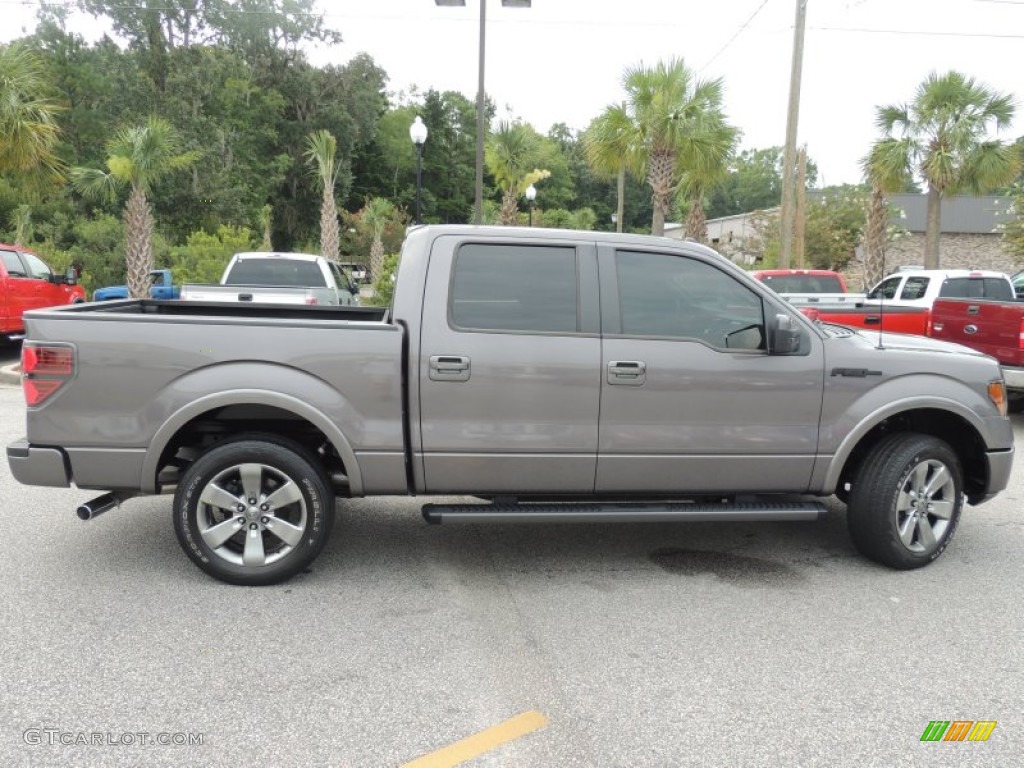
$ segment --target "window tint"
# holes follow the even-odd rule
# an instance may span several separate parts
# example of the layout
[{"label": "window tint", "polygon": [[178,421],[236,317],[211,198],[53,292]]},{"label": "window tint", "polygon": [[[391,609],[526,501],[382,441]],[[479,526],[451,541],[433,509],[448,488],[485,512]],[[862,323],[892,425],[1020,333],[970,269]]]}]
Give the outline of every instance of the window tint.
[{"label": "window tint", "polygon": [[52,274],[50,268],[42,260],[30,253],[23,252],[22,257],[28,268],[30,276],[34,278],[48,280]]},{"label": "window tint", "polygon": [[945,280],[940,290],[940,296],[948,298],[973,298],[1009,301],[1014,300],[1014,293],[1006,280],[992,277],[982,278],[964,277],[966,278],[950,278]]},{"label": "window tint", "polygon": [[456,258],[452,291],[451,318],[454,324],[463,328],[499,330],[570,333],[578,331],[576,256],[574,248],[524,245],[496,245],[468,244],[459,248]]},{"label": "window tint", "polygon": [[908,277],[906,282],[900,295],[900,299],[913,300],[923,298],[930,280],[928,277]]},{"label": "window tint", "polygon": [[256,285],[298,287],[326,287],[326,281],[317,262],[283,258],[268,258],[266,259],[246,259],[235,263],[231,270],[225,283],[227,285]]},{"label": "window tint", "polygon": [[763,282],[777,292],[782,293],[843,293],[843,287],[837,276],[789,275],[775,276],[767,275],[762,278]]},{"label": "window tint", "polygon": [[0,258],[8,275],[12,277],[27,277],[26,271],[16,252],[5,250],[0,250]]},{"label": "window tint", "polygon": [[894,298],[902,277],[897,276],[888,278],[879,284],[868,294],[868,298],[875,299],[879,298],[890,299]]},{"label": "window tint", "polygon": [[642,252],[620,251],[616,257],[622,328],[623,334],[643,336],[668,336],[700,339],[713,347],[736,349],[765,349],[763,309],[761,298],[726,273],[706,263],[686,257]]}]

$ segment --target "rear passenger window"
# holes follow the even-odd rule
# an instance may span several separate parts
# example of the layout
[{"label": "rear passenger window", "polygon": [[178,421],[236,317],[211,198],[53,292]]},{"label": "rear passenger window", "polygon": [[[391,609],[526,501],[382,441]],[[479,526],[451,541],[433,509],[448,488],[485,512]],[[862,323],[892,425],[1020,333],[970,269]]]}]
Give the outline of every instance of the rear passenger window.
[{"label": "rear passenger window", "polygon": [[914,300],[924,298],[930,279],[926,277],[909,277],[906,282],[901,293],[900,298],[904,300]]},{"label": "rear passenger window", "polygon": [[1014,295],[1009,283],[1004,279],[992,277],[982,278],[978,277],[972,278],[952,278],[945,280],[940,290],[940,296],[946,298],[971,298],[1010,301],[1014,300]]},{"label": "rear passenger window", "polygon": [[469,329],[564,333],[578,332],[578,313],[576,252],[574,248],[552,246],[468,244],[460,247],[456,255],[450,310],[451,323],[461,328]]},{"label": "rear passenger window", "polygon": [[12,277],[27,277],[26,270],[16,252],[5,250],[0,250],[0,258],[8,275]]}]

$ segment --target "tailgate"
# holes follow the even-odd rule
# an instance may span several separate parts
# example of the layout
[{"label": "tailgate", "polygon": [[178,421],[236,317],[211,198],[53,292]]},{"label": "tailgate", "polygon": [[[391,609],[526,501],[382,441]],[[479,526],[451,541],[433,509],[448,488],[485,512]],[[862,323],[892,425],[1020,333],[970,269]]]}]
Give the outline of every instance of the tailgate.
[{"label": "tailgate", "polygon": [[306,304],[313,303],[314,294],[313,289],[300,287],[200,285],[194,284],[187,284],[182,286],[180,299],[185,301],[269,303],[276,304]]},{"label": "tailgate", "polygon": [[968,299],[938,299],[933,306],[930,336],[962,344],[994,357],[1003,365],[1017,367],[1024,365],[1024,351],[1021,347],[1022,341],[1022,320],[1024,316],[1024,303]]}]

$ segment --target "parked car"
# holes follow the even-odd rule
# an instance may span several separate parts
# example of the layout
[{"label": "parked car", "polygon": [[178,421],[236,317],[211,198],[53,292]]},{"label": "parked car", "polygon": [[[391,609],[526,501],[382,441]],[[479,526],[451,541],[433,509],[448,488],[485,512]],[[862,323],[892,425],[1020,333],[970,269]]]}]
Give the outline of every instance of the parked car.
[{"label": "parked car", "polygon": [[1015,273],[1011,277],[1011,282],[1014,289],[1016,300],[1024,300],[1024,269]]},{"label": "parked car", "polygon": [[210,302],[231,302],[316,305],[357,305],[359,294],[358,287],[339,265],[319,255],[277,252],[236,253],[225,268],[219,285],[185,284],[180,294],[183,300]]},{"label": "parked car", "polygon": [[1024,303],[1016,300],[964,299],[940,299],[936,300],[932,308],[929,335],[934,338],[955,342],[992,356],[1000,363],[1010,399],[1011,409],[1017,411],[1024,408]]},{"label": "parked car", "polygon": [[20,246],[0,244],[0,341],[19,341],[24,335],[23,313],[34,309],[85,301],[85,290],[77,284],[77,275],[72,268],[64,274],[55,274],[51,268],[34,253]]},{"label": "parked car", "polygon": [[[173,285],[172,272],[168,268],[150,271],[150,298],[160,300],[172,300],[180,298],[180,286]],[[93,301],[99,301],[125,299],[129,298],[129,290],[127,285],[98,288],[93,295]]]},{"label": "parked car", "polygon": [[1008,275],[997,271],[952,269],[944,270],[912,270],[908,269],[888,276],[867,292],[867,300],[885,301],[886,307],[901,306],[916,306],[930,308],[937,298],[969,298],[1003,300],[1013,300],[1014,290]]},{"label": "parked car", "polygon": [[927,335],[932,305],[940,297],[972,297],[1005,300],[1014,296],[1009,278],[1004,273],[976,270],[933,270],[903,269],[884,279],[865,295],[849,294],[843,302],[825,301],[800,308],[813,319],[853,327],[860,327],[887,332]]},{"label": "parked car", "polygon": [[469,495],[492,503],[424,505],[427,522],[637,522],[813,520],[826,512],[821,501],[794,500],[793,495],[841,496],[852,540],[864,556],[897,569],[921,568],[941,555],[957,528],[964,501],[977,505],[1007,487],[1015,453],[1002,376],[995,359],[935,339],[895,336],[881,348],[871,334],[812,323],[759,281],[707,247],[658,237],[529,228],[427,225],[410,230],[403,246],[392,308],[124,302],[29,312],[23,360],[28,435],[6,449],[11,472],[22,483],[104,491],[76,512],[90,520],[134,494],[174,493],[172,522],[183,550],[206,573],[233,584],[277,583],[308,567],[329,539],[337,498],[377,495]]},{"label": "parked car", "polygon": [[840,273],[829,270],[803,269],[773,269],[769,270],[755,270],[751,272],[752,276],[761,281],[780,294],[845,294],[848,290],[844,279]]}]

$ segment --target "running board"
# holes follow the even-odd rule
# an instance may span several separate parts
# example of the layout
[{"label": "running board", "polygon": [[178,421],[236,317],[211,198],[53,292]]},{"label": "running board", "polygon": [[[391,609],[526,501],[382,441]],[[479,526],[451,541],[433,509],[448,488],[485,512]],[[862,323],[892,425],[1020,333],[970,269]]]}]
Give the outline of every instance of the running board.
[{"label": "running board", "polygon": [[704,503],[620,504],[486,504],[446,505],[427,504],[422,507],[423,518],[430,524],[495,522],[500,523],[517,523],[522,522],[557,523],[596,522],[612,523],[625,522],[745,522],[768,521],[813,521],[821,519],[828,511],[820,502],[772,503]]}]

